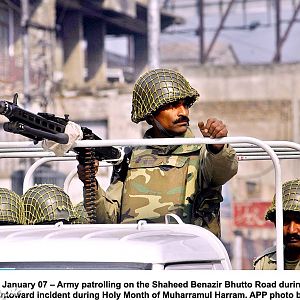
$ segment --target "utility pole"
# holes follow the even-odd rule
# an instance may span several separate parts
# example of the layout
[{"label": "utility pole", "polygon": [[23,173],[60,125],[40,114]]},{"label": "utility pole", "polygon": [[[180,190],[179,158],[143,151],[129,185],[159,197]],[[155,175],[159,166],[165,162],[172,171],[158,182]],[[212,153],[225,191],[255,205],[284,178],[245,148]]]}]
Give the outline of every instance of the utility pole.
[{"label": "utility pole", "polygon": [[198,4],[199,20],[198,35],[199,33],[199,48],[200,52],[199,55],[200,59],[200,63],[203,64],[205,63],[205,51],[204,32],[204,9],[203,4],[204,6],[204,0],[198,0]]},{"label": "utility pole", "polygon": [[276,23],[276,53],[274,58],[274,62],[278,62],[277,63],[281,61],[281,23],[281,10],[280,1],[282,0],[275,0],[275,5]]},{"label": "utility pole", "polygon": [[30,63],[29,42],[28,26],[29,20],[29,0],[21,0],[21,14],[22,12],[21,21],[22,34],[23,48],[23,90],[25,103],[24,104],[25,108],[29,107],[30,101]]},{"label": "utility pole", "polygon": [[[300,135],[300,120],[299,116],[300,102],[298,97],[294,95],[293,99],[292,100],[292,112],[293,116],[292,120],[293,136],[293,142],[298,143],[300,142],[299,133]],[[298,160],[296,160],[294,166],[294,175],[296,178],[299,171],[299,165],[300,165]]]},{"label": "utility pole", "polygon": [[161,27],[160,18],[160,13],[159,0],[148,0],[148,12],[147,16],[148,34],[148,64],[150,69],[152,69],[159,68],[160,64],[159,43]]}]

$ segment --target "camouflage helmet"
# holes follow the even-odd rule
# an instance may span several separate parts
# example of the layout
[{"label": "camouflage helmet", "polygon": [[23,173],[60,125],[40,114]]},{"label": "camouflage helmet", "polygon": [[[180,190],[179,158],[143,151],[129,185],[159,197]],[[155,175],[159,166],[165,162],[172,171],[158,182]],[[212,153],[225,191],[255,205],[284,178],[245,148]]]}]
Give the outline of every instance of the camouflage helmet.
[{"label": "camouflage helmet", "polygon": [[86,210],[84,206],[83,202],[79,202],[74,208],[75,211],[77,215],[77,218],[72,221],[72,224],[89,224],[91,223]]},{"label": "camouflage helmet", "polygon": [[179,72],[167,69],[156,69],[149,71],[139,77],[134,86],[133,92],[132,105],[131,120],[135,123],[145,120],[146,116],[151,114],[156,111],[162,106],[188,97],[191,99],[191,105],[195,102],[199,94]]},{"label": "camouflage helmet", "polygon": [[[283,184],[282,187],[283,211],[295,211],[300,212],[300,179],[296,179],[294,180],[288,181]],[[275,197],[274,195],[273,200],[271,205],[269,208],[266,213],[265,219],[274,222],[275,220],[276,206]]]},{"label": "camouflage helmet", "polygon": [[19,195],[12,191],[8,189],[4,188],[0,188],[0,224],[24,224],[24,209],[23,204]]},{"label": "camouflage helmet", "polygon": [[64,192],[62,188],[51,184],[41,184],[32,187],[22,196],[23,204],[24,202],[25,222],[27,224],[49,224],[61,221],[68,223],[70,223],[73,219],[77,218],[74,208],[68,195]]}]

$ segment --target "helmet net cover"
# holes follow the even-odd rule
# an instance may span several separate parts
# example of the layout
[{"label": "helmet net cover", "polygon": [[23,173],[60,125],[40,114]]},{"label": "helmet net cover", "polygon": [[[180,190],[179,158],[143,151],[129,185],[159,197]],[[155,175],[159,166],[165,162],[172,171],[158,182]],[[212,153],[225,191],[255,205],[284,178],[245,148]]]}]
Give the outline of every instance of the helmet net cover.
[{"label": "helmet net cover", "polygon": [[156,111],[161,107],[169,103],[175,102],[181,99],[190,98],[190,106],[194,103],[199,95],[199,94],[179,72],[167,69],[156,69],[147,72],[138,78],[134,86],[133,92],[132,105],[131,120],[135,123],[145,120],[146,116],[150,115]]},{"label": "helmet net cover", "polygon": [[[283,211],[293,211],[300,212],[300,179],[296,179],[289,181],[285,182],[282,186],[282,195],[283,207]],[[266,220],[275,221],[276,209],[276,203],[275,194],[271,205],[267,211],[265,218]]]},{"label": "helmet net cover", "polygon": [[24,224],[24,209],[23,204],[19,195],[12,191],[8,189],[4,188],[0,188],[0,224]]},{"label": "helmet net cover", "polygon": [[72,224],[90,224],[90,220],[88,216],[88,214],[84,206],[83,202],[79,202],[74,208],[75,211],[77,215],[77,218],[72,221]]},{"label": "helmet net cover", "polygon": [[51,222],[63,221],[70,222],[77,217],[73,206],[71,201],[69,197],[63,190],[63,189],[57,186],[49,184],[40,184],[42,185],[37,185],[29,189],[22,197],[23,203],[24,203],[25,221],[26,224],[39,224]]}]

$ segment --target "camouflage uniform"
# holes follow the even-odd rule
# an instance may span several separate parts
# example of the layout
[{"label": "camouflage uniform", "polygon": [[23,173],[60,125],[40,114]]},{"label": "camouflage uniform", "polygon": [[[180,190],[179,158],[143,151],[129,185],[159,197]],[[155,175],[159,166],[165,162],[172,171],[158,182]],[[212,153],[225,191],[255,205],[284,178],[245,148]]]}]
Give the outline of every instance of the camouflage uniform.
[{"label": "camouflage uniform", "polygon": [[[199,190],[209,186],[219,191],[222,185],[237,173],[237,161],[234,150],[227,144],[217,155],[208,151],[205,145],[182,145],[180,146],[159,146],[137,147],[130,151],[118,171],[115,170],[112,179],[112,183],[105,193],[100,187],[96,204],[97,223],[130,223],[143,219],[149,222],[164,222],[164,216],[169,213],[174,213],[178,215],[187,223],[194,223],[209,229],[220,237],[219,210],[221,197],[214,198],[198,207],[198,212],[195,219],[192,208]],[[135,84],[133,94],[131,120],[136,123],[145,120],[165,105],[184,99],[191,106],[199,95],[181,74],[175,71],[166,69],[159,69],[149,71],[140,77]],[[194,137],[189,128],[183,135],[178,137],[190,138]],[[153,138],[150,128],[143,138]],[[206,213],[201,213],[202,209]]]},{"label": "camouflage uniform", "polygon": [[[265,250],[263,254],[254,260],[254,266],[255,270],[275,270],[277,269],[276,260],[276,245]],[[289,261],[285,260],[284,267],[284,269],[289,270],[300,270],[300,261]]]},{"label": "camouflage uniform", "polygon": [[[203,175],[205,179],[205,183],[217,189],[237,173],[237,162],[234,150],[229,145],[225,145],[222,151],[217,154],[213,154],[208,151],[204,145],[184,145],[180,146],[172,146],[166,147],[162,146],[144,147],[139,147],[133,150],[125,179],[120,176],[114,176],[113,181],[106,193],[99,188],[97,204],[97,223],[115,223],[119,222],[124,223],[135,222],[141,219],[145,219],[151,222],[164,222],[164,216],[168,213],[175,213],[181,217],[185,223],[191,223],[191,207],[200,184],[199,180],[200,162]],[[208,219],[196,220],[195,223],[209,229],[218,236],[220,235],[219,215],[217,210],[216,215],[203,213]],[[205,212],[209,211],[214,212],[214,206],[221,204],[212,202],[203,207]],[[189,129],[184,137],[194,137]]]},{"label": "camouflage uniform", "polygon": [[[293,180],[285,182],[282,187],[283,207],[283,212],[288,211],[295,211],[300,213],[300,179],[295,179],[297,180]],[[276,270],[277,267],[276,262],[276,245],[265,250],[263,254],[255,259],[253,263],[255,270]],[[265,219],[273,222],[274,224],[276,217],[276,201],[274,196],[272,203],[268,210],[266,214]],[[291,270],[300,270],[300,260],[293,261],[289,261],[285,259],[284,264],[284,269]]]}]

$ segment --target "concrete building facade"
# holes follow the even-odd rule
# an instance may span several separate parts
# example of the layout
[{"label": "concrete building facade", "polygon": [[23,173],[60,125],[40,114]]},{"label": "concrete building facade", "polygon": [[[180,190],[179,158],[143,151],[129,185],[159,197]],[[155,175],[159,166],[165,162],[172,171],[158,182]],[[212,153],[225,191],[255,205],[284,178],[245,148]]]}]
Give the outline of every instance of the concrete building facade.
[{"label": "concrete building facade", "polygon": [[[129,39],[131,57],[127,58],[132,71],[133,80],[147,68],[147,28],[146,24],[147,6],[145,1],[86,1],[87,5],[82,5],[82,1],[42,0],[31,1],[30,14],[31,18],[21,26],[23,18],[20,1],[6,1],[0,5],[2,45],[7,45],[7,50],[0,49],[0,57],[3,67],[0,71],[0,97],[9,100],[15,92],[20,92],[20,106],[27,104],[23,87],[24,75],[24,35],[21,30],[28,30],[29,44],[29,85],[26,89],[30,96],[30,110],[37,112],[45,109],[49,112],[59,115],[69,114],[71,120],[91,128],[103,138],[110,139],[141,138],[148,124],[134,124],[130,121],[132,82],[108,82],[109,64],[104,45],[106,35],[126,35]],[[161,66],[179,70],[200,93],[200,100],[196,102],[191,110],[191,126],[196,136],[201,136],[196,122],[212,117],[217,117],[227,124],[230,136],[250,136],[265,140],[287,140],[299,142],[299,126],[300,64],[243,65],[215,66],[191,65],[169,61]],[[238,175],[226,186],[232,201],[240,202],[251,201],[270,201],[274,193],[274,170],[271,161],[240,162]],[[16,159],[0,159],[0,185],[11,189],[11,177],[13,172],[32,163]],[[281,161],[284,181],[299,176],[299,164],[297,160]],[[77,202],[82,199],[81,186],[75,179],[70,191],[72,199]],[[7,133],[1,129],[0,141],[26,140],[24,138]],[[54,162],[53,169],[68,173],[76,164],[64,165]],[[100,171],[99,181],[105,188],[109,183],[109,170]],[[162,28],[178,20],[174,17],[162,12]],[[257,237],[258,232],[238,228],[244,236],[250,238]],[[258,233],[269,238],[272,233],[269,228]],[[233,240],[233,233],[224,232],[229,241]],[[232,222],[223,229],[234,228]],[[7,120],[0,115],[0,124]]]},{"label": "concrete building facade", "polygon": [[[69,112],[71,120],[87,121],[92,126],[97,128],[97,121],[101,125],[99,130],[104,138],[109,138],[113,129],[113,122],[106,122],[107,114],[114,111],[114,106],[119,98],[117,89],[126,90],[124,70],[130,70],[129,79],[133,80],[146,68],[148,56],[147,7],[147,1],[117,0],[82,1],[78,0],[67,1],[57,0],[13,0],[0,2],[0,41],[3,46],[0,51],[0,61],[5,68],[1,68],[0,80],[1,98],[11,100],[14,93],[19,93],[19,105],[34,112],[47,111],[62,115]],[[130,57],[125,58],[125,63],[111,70],[105,49],[105,40],[107,36],[123,36],[128,39]],[[3,185],[9,185],[10,174],[14,168],[19,166],[19,162],[16,160],[0,168],[1,177],[4,181]],[[182,20],[161,10],[161,25],[162,29],[175,22]],[[8,141],[22,138],[7,133],[2,130],[1,141]],[[0,116],[0,123],[4,122],[6,118]],[[104,100],[97,101],[97,109],[94,102],[100,98]],[[112,76],[113,84],[109,83]]]}]

